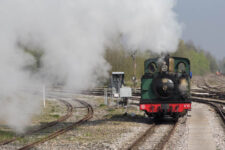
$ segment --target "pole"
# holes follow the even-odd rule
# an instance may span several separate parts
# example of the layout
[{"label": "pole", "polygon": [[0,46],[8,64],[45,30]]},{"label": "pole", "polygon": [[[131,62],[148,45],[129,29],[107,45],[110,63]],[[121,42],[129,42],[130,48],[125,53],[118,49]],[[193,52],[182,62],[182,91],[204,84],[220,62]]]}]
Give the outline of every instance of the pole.
[{"label": "pole", "polygon": [[133,76],[132,81],[133,79],[134,90],[136,86],[136,65],[137,67],[136,62],[136,55],[137,51],[138,50],[134,51],[135,52],[131,54],[131,58],[132,56],[134,70],[133,71]]},{"label": "pole", "polygon": [[104,104],[108,106],[108,95],[107,88],[104,88]]},{"label": "pole", "polygon": [[46,100],[45,91],[45,85],[43,85],[43,105],[45,109],[46,104]]}]

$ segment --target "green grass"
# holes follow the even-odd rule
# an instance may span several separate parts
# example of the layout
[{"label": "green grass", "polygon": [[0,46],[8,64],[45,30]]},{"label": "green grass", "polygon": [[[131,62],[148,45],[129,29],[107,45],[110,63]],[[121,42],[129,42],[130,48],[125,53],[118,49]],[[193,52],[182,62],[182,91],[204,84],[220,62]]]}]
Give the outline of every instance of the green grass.
[{"label": "green grass", "polygon": [[60,116],[57,114],[51,114],[50,116],[54,118],[57,118],[57,120]]},{"label": "green grass", "polygon": [[108,108],[107,111],[110,112],[115,112],[117,110],[113,108]]},{"label": "green grass", "polygon": [[11,131],[4,131],[0,130],[0,141],[7,140],[12,138],[16,135]]},{"label": "green grass", "polygon": [[99,107],[105,107],[107,105],[103,104],[100,104]]},{"label": "green grass", "polygon": [[62,108],[60,108],[60,106],[54,101],[46,101],[46,107],[44,108],[43,109],[41,113],[42,114],[36,115],[38,116],[33,117],[33,122],[49,122],[54,121],[60,117],[59,113],[62,112]]}]

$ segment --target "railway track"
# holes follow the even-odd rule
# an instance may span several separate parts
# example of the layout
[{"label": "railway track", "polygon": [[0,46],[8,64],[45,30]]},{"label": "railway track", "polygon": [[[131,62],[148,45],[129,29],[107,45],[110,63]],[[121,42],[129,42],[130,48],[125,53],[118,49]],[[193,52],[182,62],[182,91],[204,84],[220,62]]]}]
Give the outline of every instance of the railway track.
[{"label": "railway track", "polygon": [[27,150],[32,148],[37,145],[45,142],[54,138],[67,132],[77,126],[80,125],[85,122],[92,118],[94,113],[93,109],[91,105],[83,101],[79,100],[73,100],[77,102],[78,102],[83,105],[83,106],[87,108],[87,114],[81,119],[73,123],[65,128],[59,130],[54,132],[47,136],[41,139],[29,144],[24,146],[24,147],[19,148],[19,150]]},{"label": "railway track", "polygon": [[[152,134],[156,133],[156,130],[161,126],[165,124],[161,124],[155,123],[151,125],[150,126],[141,136],[140,136],[126,149],[129,150],[135,150],[140,148],[140,146],[141,146],[145,143],[148,138],[156,138],[152,136],[154,135]],[[166,144],[167,144],[171,137],[173,135],[178,124],[178,121],[176,122],[167,126],[170,126],[167,128],[169,128],[167,132],[163,135],[154,147],[154,148],[151,149],[156,150],[163,150]]]},{"label": "railway track", "polygon": [[199,84],[197,85],[199,89],[197,91],[193,91],[192,89],[192,98],[191,96],[192,101],[193,101],[210,105],[211,106],[215,109],[222,119],[222,120],[225,125],[225,92],[221,91],[217,92],[218,88],[219,87],[212,87],[207,83],[205,79],[204,80],[204,86],[199,86]]},{"label": "railway track", "polygon": [[67,111],[66,115],[65,115],[61,117],[55,121],[50,122],[45,125],[42,126],[36,129],[30,131],[24,135],[17,137],[14,138],[9,140],[2,141],[0,142],[0,146],[3,145],[5,145],[20,139],[21,138],[26,137],[24,136],[30,135],[34,133],[40,132],[40,131],[50,127],[54,126],[59,123],[64,121],[70,117],[72,116],[73,108],[73,106],[71,104],[64,100],[58,100],[61,102],[67,107]]},{"label": "railway track", "polygon": [[[192,95],[191,100],[197,102],[207,104],[213,107],[221,117],[225,125],[225,93],[221,92],[215,92],[217,89],[208,85],[204,88],[202,89],[192,90]],[[134,149],[138,149],[140,145],[142,145],[149,136],[150,138],[155,131],[158,126],[159,125],[153,124],[147,129],[145,133],[144,133],[128,147],[128,150]],[[161,138],[161,141],[152,149],[164,149],[165,146],[168,141],[173,134],[176,128],[177,124],[174,124],[171,128],[163,138]],[[202,88],[201,86],[200,88]],[[209,89],[210,88],[212,89]],[[206,91],[208,92],[205,92]],[[135,98],[134,99],[135,101]]]},{"label": "railway track", "polygon": [[156,127],[156,124],[154,124],[150,126],[141,136],[130,145],[127,149],[128,150],[137,149],[146,139],[148,137],[153,134]]},{"label": "railway track", "polygon": [[176,124],[171,125],[171,127],[169,131],[168,130],[167,134],[164,135],[163,138],[162,137],[159,143],[158,143],[154,149],[157,150],[163,150],[166,145],[174,133],[176,128],[178,124],[178,122],[174,123]]},{"label": "railway track", "polygon": [[205,78],[203,79],[202,80],[201,84],[204,84],[202,85],[199,84],[201,83],[197,83],[197,87],[209,93],[210,94],[215,95],[219,98],[221,99],[225,99],[225,92],[221,90],[221,87],[224,85],[212,86],[207,82]]},{"label": "railway track", "polygon": [[224,125],[225,123],[225,108],[224,110],[225,106],[224,108],[225,104],[225,101],[220,101],[215,99],[215,100],[203,98],[201,97],[192,97],[191,100],[197,102],[207,104],[213,107],[214,107],[214,108],[220,116],[222,118]]},{"label": "railway track", "polygon": [[[104,94],[104,88],[97,88],[85,90],[78,90],[66,89],[54,88],[50,88],[47,90],[47,94],[48,93],[51,95],[56,95],[56,93],[58,93],[62,94],[62,93],[71,95],[72,93],[72,95],[75,94],[81,94],[88,95],[103,96]],[[111,93],[111,89],[108,89],[107,92],[108,95],[112,94]]]}]

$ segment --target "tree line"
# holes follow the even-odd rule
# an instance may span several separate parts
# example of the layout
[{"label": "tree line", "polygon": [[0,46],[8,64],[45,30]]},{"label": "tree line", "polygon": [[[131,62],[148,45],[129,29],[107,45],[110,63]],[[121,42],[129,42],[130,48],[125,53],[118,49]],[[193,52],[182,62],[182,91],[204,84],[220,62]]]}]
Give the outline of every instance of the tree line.
[{"label": "tree line", "polygon": [[[218,69],[219,71],[219,66],[214,56],[200,48],[196,47],[192,42],[186,42],[186,43],[182,40],[180,40],[178,47],[176,51],[172,53],[170,53],[171,56],[184,57],[189,58],[189,59],[191,63],[191,70],[194,75],[203,75],[209,73],[215,73]],[[130,51],[125,49],[120,43],[118,47],[118,45],[113,47],[107,47],[105,53],[105,59],[111,64],[112,68],[111,67],[111,72],[116,71],[121,71],[125,72],[125,80],[127,81],[131,81],[131,79],[134,74],[134,69],[133,58],[130,56],[136,51]],[[137,65],[136,68],[136,76],[139,81],[144,72],[144,61],[149,58],[158,57],[162,56],[159,54],[153,53],[153,52],[149,50],[144,52],[137,50],[136,53],[136,60],[135,60]],[[225,67],[225,58],[224,60],[224,69]]]},{"label": "tree line", "polygon": [[[144,61],[149,58],[160,57],[162,54],[157,54],[149,50],[145,51],[145,52],[137,50],[128,50],[118,41],[120,40],[115,40],[111,47],[105,47],[105,54],[104,56],[108,63],[112,66],[110,72],[116,71],[120,71],[125,72],[125,80],[131,82],[131,80],[134,75],[134,60],[136,63],[136,78],[140,81],[141,77],[144,73]],[[219,61],[216,60],[214,56],[200,48],[194,45],[193,42],[185,42],[182,40],[180,40],[178,47],[176,51],[170,54],[171,56],[184,57],[189,58],[191,65],[191,70],[194,75],[203,75],[209,73],[214,73],[219,70],[225,74],[225,58]],[[30,71],[33,73],[37,72],[41,68],[42,64],[41,59],[43,55],[43,51],[37,49],[33,49],[29,47],[19,44],[19,45],[24,52],[32,56],[33,56],[34,60],[33,64],[26,64],[28,65],[23,68]],[[135,51],[135,61],[132,57]]]}]

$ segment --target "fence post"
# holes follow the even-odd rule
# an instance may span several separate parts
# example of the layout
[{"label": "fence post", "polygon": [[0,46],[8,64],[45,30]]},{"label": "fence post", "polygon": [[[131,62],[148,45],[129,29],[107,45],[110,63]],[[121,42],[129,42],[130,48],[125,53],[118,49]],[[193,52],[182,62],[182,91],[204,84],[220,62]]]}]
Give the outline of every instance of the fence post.
[{"label": "fence post", "polygon": [[45,94],[46,96],[45,91],[45,85],[43,85],[43,105],[45,109],[46,103],[46,97]]},{"label": "fence post", "polygon": [[108,95],[107,88],[104,88],[104,104],[108,106]]}]

